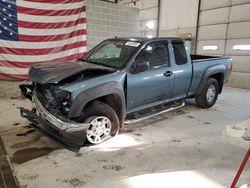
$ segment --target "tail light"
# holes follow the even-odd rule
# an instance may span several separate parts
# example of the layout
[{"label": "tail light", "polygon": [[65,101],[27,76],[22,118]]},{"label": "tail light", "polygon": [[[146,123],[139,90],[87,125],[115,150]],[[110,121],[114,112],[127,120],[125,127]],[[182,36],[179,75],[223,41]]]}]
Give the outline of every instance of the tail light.
[{"label": "tail light", "polygon": [[232,72],[233,64],[232,58],[230,62],[227,66],[227,69],[230,70],[230,74]]}]

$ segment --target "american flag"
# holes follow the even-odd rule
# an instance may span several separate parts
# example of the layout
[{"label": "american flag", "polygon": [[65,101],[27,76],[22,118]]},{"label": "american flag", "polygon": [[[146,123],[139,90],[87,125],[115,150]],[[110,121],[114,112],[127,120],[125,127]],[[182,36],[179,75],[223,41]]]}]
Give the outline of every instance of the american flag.
[{"label": "american flag", "polygon": [[78,59],[82,57],[87,50],[86,43],[86,21],[85,0],[0,0],[0,79],[5,80],[22,80],[27,79],[27,73],[31,64],[54,60],[57,61]]}]

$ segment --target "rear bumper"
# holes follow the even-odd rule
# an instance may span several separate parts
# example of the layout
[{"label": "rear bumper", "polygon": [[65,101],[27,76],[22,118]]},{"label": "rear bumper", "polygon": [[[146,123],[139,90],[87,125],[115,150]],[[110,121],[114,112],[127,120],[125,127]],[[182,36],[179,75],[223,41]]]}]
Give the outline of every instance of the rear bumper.
[{"label": "rear bumper", "polygon": [[70,149],[70,150],[75,151],[79,151],[79,150],[83,144],[86,138],[86,131],[89,126],[89,124],[83,123],[77,123],[72,121],[70,122],[65,122],[57,118],[48,112],[42,105],[37,98],[35,92],[32,98],[32,102],[34,107],[33,110],[29,110],[21,107],[20,110],[21,117],[23,117],[27,119],[31,122],[37,127],[41,129],[41,130],[54,138],[58,141],[62,143]]}]

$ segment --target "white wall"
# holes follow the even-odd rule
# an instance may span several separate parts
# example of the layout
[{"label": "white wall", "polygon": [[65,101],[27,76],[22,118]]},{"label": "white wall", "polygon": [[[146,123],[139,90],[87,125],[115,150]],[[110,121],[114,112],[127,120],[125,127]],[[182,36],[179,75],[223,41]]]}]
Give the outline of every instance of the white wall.
[{"label": "white wall", "polygon": [[198,6],[199,1],[197,0],[163,0],[161,1],[160,12],[160,25],[159,36],[174,37],[183,36],[181,35],[190,33],[192,37],[191,48],[192,53],[194,53],[195,47],[195,41],[197,20]]},{"label": "white wall", "polygon": [[[235,87],[250,89],[250,50],[242,51],[233,49],[234,45],[239,45],[243,44],[250,45],[250,0],[201,0],[201,5],[199,26],[198,33],[198,40],[197,53],[206,55],[210,55],[229,56],[233,58],[234,65],[233,66],[233,70],[229,84]],[[213,50],[207,51],[203,50],[203,47],[210,45],[218,46],[218,50]]]},{"label": "white wall", "polygon": [[86,3],[87,30],[88,51],[96,45],[102,41],[108,38],[118,37],[122,37],[139,36],[139,9],[125,6],[119,5],[98,0],[87,0]]},{"label": "white wall", "polygon": [[[192,39],[193,44],[195,43],[196,29],[197,18],[198,8],[198,4],[199,0],[161,0],[160,13],[159,36],[166,37],[176,37],[182,34],[186,34],[190,33],[192,35]],[[129,1],[123,0],[122,3],[127,5],[136,7],[140,9],[140,32],[141,36],[157,36],[158,9],[158,0],[140,0],[135,3],[129,3]],[[148,29],[146,24],[150,21],[154,22],[154,29]],[[194,45],[192,45],[193,51],[194,53]]]},{"label": "white wall", "polygon": [[176,36],[181,32],[188,32],[192,33],[192,36],[195,36],[196,32],[197,15],[198,7],[198,0],[163,0],[161,1],[160,14],[160,34],[164,36]]},{"label": "white wall", "polygon": [[[137,0],[136,3],[131,3],[131,1],[125,0],[124,0],[120,2],[120,4],[127,5],[133,7],[139,8],[140,10],[140,35],[144,37],[150,36],[154,37],[157,36],[157,29],[158,11],[158,0]],[[154,23],[154,27],[153,29],[149,29],[147,26],[148,21],[149,22],[153,22]]]}]

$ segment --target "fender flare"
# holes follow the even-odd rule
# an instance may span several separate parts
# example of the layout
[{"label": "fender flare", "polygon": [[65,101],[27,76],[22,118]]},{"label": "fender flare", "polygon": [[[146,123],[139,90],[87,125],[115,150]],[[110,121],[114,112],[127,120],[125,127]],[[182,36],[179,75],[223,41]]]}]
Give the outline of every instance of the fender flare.
[{"label": "fender flare", "polygon": [[199,95],[201,93],[204,86],[209,77],[210,77],[215,74],[222,73],[223,75],[223,80],[221,88],[222,87],[223,87],[224,80],[224,76],[226,72],[226,67],[223,65],[215,65],[217,66],[213,66],[206,69],[204,73],[200,83],[195,94],[195,95]]},{"label": "fender flare", "polygon": [[122,118],[121,125],[123,125],[123,122],[126,116],[126,108],[125,97],[123,89],[117,82],[109,82],[83,91],[75,98],[72,104],[68,117],[71,118],[78,117],[80,116],[82,111],[88,102],[92,101],[96,99],[107,95],[113,94],[118,95],[121,101],[121,110]]}]

